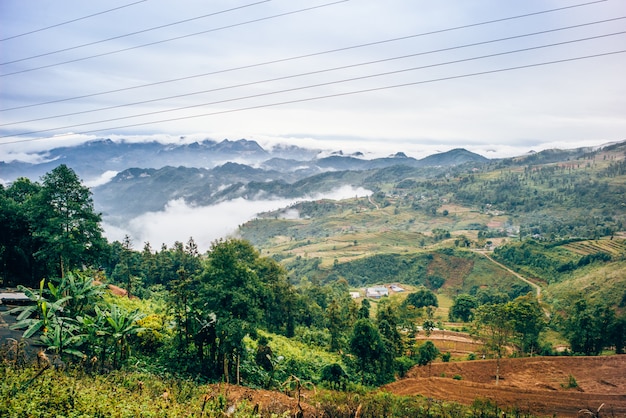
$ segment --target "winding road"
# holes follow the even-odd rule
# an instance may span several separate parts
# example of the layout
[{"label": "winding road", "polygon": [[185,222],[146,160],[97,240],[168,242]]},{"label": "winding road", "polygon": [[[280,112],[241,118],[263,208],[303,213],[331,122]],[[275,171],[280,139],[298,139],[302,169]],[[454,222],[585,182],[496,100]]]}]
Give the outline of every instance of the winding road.
[{"label": "winding road", "polygon": [[484,256],[492,262],[502,268],[509,272],[521,280],[534,288],[536,292],[537,301],[541,302],[541,287],[518,273],[499,262],[495,260],[485,251],[478,250],[474,250],[474,252],[478,253]]}]

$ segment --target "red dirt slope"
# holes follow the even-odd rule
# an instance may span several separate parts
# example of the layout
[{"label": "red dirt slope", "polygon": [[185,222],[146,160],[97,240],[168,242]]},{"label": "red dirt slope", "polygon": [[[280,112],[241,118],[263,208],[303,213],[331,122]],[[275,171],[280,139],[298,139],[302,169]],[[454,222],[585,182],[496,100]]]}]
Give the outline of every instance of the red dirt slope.
[{"label": "red dirt slope", "polygon": [[[495,385],[496,360],[489,360],[433,364],[429,375],[429,367],[416,367],[411,370],[406,378],[386,386],[384,390],[401,395],[421,395],[442,400],[454,401],[469,405],[477,398],[490,400],[500,405],[514,406],[537,415],[556,415],[560,417],[576,417],[581,409],[589,409],[595,411],[602,405],[603,416],[626,417],[626,355],[605,357],[543,357],[508,359],[501,359],[500,379],[499,386]],[[574,378],[579,387],[567,388],[571,376]],[[461,380],[452,379],[459,376]]]}]

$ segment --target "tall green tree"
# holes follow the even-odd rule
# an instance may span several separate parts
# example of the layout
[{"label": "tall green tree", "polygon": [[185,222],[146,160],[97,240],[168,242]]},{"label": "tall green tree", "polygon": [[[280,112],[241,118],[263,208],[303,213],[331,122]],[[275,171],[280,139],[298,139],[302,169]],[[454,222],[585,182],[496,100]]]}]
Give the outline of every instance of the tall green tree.
[{"label": "tall green tree", "polygon": [[429,366],[429,376],[431,373],[431,365],[434,360],[439,356],[440,352],[437,348],[432,341],[428,340],[419,347],[418,351],[419,357],[418,364],[421,366]]},{"label": "tall green tree", "polygon": [[507,313],[513,324],[515,335],[515,339],[522,355],[531,352],[535,352],[539,347],[539,335],[545,328],[547,324],[545,315],[535,295],[530,293],[525,296],[521,296],[506,304],[507,309]]},{"label": "tall green tree", "polygon": [[362,300],[361,305],[358,312],[358,318],[356,319],[369,319],[370,317],[370,312],[371,304],[369,300],[365,298],[365,299]]},{"label": "tall green tree", "polygon": [[361,379],[362,383],[367,384],[375,383],[375,379],[372,375],[378,369],[380,358],[383,357],[385,348],[381,335],[369,319],[360,319],[355,323],[349,343],[350,351],[357,359],[358,370],[361,375]]},{"label": "tall green tree", "polygon": [[26,178],[19,178],[6,189],[0,185],[0,283],[6,286],[25,285],[29,287],[36,288],[41,277],[45,276],[46,272],[41,263],[36,263],[33,255],[38,251],[41,241],[32,235],[33,223],[36,219],[34,211],[37,204],[36,200],[42,187]]},{"label": "tall green tree", "polygon": [[437,296],[430,290],[422,287],[414,292],[409,294],[403,303],[405,305],[411,305],[416,308],[420,308],[430,306],[438,307],[438,303]]},{"label": "tall green tree", "polygon": [[404,350],[404,344],[402,336],[399,330],[399,326],[400,320],[398,312],[398,306],[389,299],[385,299],[379,303],[376,318],[378,329],[384,339],[388,347],[388,351],[392,354],[392,357],[401,356]]},{"label": "tall green tree", "polygon": [[615,311],[611,308],[603,304],[590,304],[584,297],[580,297],[567,309],[566,316],[563,321],[563,331],[570,343],[571,348],[574,353],[589,355],[597,355],[601,353],[603,348],[610,344],[611,329],[614,325],[615,321]]},{"label": "tall green tree", "polygon": [[82,184],[76,173],[63,163],[42,177],[43,184],[36,209],[36,222],[34,226],[34,235],[42,240],[42,245],[36,255],[41,262],[47,262],[55,268],[57,275],[63,276],[65,272],[74,268],[92,264],[98,257],[106,242],[102,235],[101,216],[95,212],[90,190]]},{"label": "tall green tree", "polygon": [[449,311],[449,319],[452,321],[460,321],[467,322],[472,320],[474,314],[474,310],[478,305],[476,298],[474,296],[467,294],[459,294],[454,300],[453,304]]},{"label": "tall green tree", "polygon": [[288,295],[292,293],[286,285],[287,278],[282,269],[274,261],[263,258],[248,241],[236,239],[215,241],[209,250],[203,272],[199,276],[199,287],[192,297],[192,309],[199,316],[205,318],[213,314],[215,318],[214,331],[209,333],[204,345],[207,352],[203,357],[207,363],[205,369],[208,374],[217,377],[223,377],[228,380],[237,373],[237,368],[242,356],[247,355],[242,339],[247,335],[256,335],[256,329],[265,327],[269,317],[277,318],[278,307],[269,306],[274,302],[279,303],[272,294],[273,289]]},{"label": "tall green tree", "polygon": [[510,317],[506,304],[486,304],[479,307],[475,310],[472,324],[471,333],[475,338],[482,340],[486,348],[495,354],[496,358],[496,386],[499,382],[500,374],[500,361],[504,354],[506,354],[507,347],[512,341],[514,333],[514,324]]}]

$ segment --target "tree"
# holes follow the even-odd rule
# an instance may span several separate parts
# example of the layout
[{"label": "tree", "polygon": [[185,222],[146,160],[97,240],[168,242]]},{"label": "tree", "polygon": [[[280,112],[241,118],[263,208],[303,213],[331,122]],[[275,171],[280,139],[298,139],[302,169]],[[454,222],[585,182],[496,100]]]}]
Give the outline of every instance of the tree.
[{"label": "tree", "polygon": [[506,304],[509,317],[512,321],[515,333],[515,338],[522,354],[535,351],[539,348],[539,335],[546,325],[546,320],[545,315],[535,295],[530,293],[525,296],[521,296]]},{"label": "tree", "polygon": [[339,351],[342,346],[341,339],[347,327],[347,319],[343,313],[338,301],[334,298],[329,304],[325,312],[326,323],[331,337],[330,344],[330,351]]},{"label": "tree", "polygon": [[370,312],[371,304],[369,300],[367,299],[363,299],[361,303],[361,307],[359,308],[358,315],[358,319],[369,319],[370,317]]},{"label": "tree", "polygon": [[403,303],[405,305],[411,305],[417,308],[423,308],[421,307],[431,306],[438,307],[438,303],[437,296],[430,290],[422,287],[413,293],[409,294]]},{"label": "tree", "polygon": [[265,257],[259,257],[255,264],[255,268],[262,283],[266,290],[261,293],[260,306],[263,313],[263,325],[268,331],[283,334],[290,338],[294,335],[295,325],[295,315],[296,293],[294,288],[290,283],[286,271],[278,262],[271,258]]},{"label": "tree", "polygon": [[431,374],[430,370],[430,366],[440,353],[440,352],[436,347],[432,341],[428,340],[420,346],[418,350],[419,358],[418,363],[420,366],[424,366],[429,365],[429,375]]},{"label": "tree", "polygon": [[369,319],[359,319],[354,325],[351,337],[349,342],[350,352],[356,357],[358,364],[358,368],[361,374],[361,379],[362,383],[371,383],[374,379],[370,377],[368,379],[369,374],[375,371],[380,358],[384,353],[384,345],[380,334]]},{"label": "tree", "polygon": [[106,326],[102,332],[109,337],[113,345],[113,368],[117,368],[129,355],[129,348],[128,337],[140,332],[144,329],[136,323],[145,316],[137,310],[133,311],[127,311],[116,305],[111,305],[109,311],[101,311],[96,307],[97,316],[104,316],[106,321]]},{"label": "tree", "polygon": [[32,235],[33,223],[36,218],[34,211],[41,186],[25,178],[19,178],[7,189],[0,185],[0,281],[5,286],[14,286],[20,284],[34,288],[38,285],[40,278],[46,276],[47,273],[41,263],[36,263],[33,254],[38,252],[41,240]]},{"label": "tree", "polygon": [[97,302],[102,303],[102,296],[104,289],[104,285],[94,283],[92,278],[81,274],[68,273],[65,277],[49,281],[41,280],[39,290],[31,290],[22,286],[19,287],[34,303],[30,305],[14,308],[11,313],[19,313],[16,324],[11,327],[15,329],[25,329],[23,337],[28,338],[37,336],[43,346],[60,356],[64,354],[69,354],[82,358],[86,352],[93,353],[97,340],[104,334],[97,334],[102,330],[95,327],[96,323],[102,324],[103,321],[98,322],[98,318],[89,316],[93,312],[98,313]]},{"label": "tree", "polygon": [[[283,325],[282,329],[287,330],[290,313],[281,310],[290,303],[292,297],[295,293],[288,283],[285,271],[273,260],[261,257],[248,241],[236,239],[214,241],[212,245],[202,272],[196,281],[200,285],[190,296],[190,308],[200,319],[212,315],[216,318],[213,329],[203,341],[203,350],[208,351],[201,356],[208,364],[203,368],[205,372],[216,377],[223,377],[228,381],[233,374],[238,372],[238,365],[242,356],[247,354],[242,340],[247,335],[255,335],[257,329],[268,325],[270,321],[283,321],[274,326]],[[275,299],[285,296],[285,300]]]},{"label": "tree", "polygon": [[389,345],[389,351],[395,356],[401,356],[404,350],[404,345],[402,337],[398,329],[400,318],[399,320],[397,305],[394,305],[390,299],[386,299],[379,303],[376,318],[379,331]]},{"label": "tree", "polygon": [[567,312],[567,316],[563,321],[563,330],[570,343],[571,348],[574,353],[578,353],[586,355],[598,355],[607,344],[610,338],[610,331],[615,321],[615,311],[604,304],[590,305],[585,298],[581,297],[569,306],[571,306]]},{"label": "tree", "polygon": [[132,263],[131,258],[133,257],[132,242],[130,235],[126,234],[122,243],[122,247],[123,249],[120,262],[118,265],[122,267],[122,272],[121,277],[126,284],[127,295],[129,299],[131,298],[132,286],[132,278],[133,274],[131,265]]},{"label": "tree", "polygon": [[82,185],[78,177],[73,170],[62,164],[42,177],[43,184],[35,210],[36,220],[34,224],[34,235],[42,241],[42,246],[35,255],[39,260],[50,263],[56,267],[56,271],[61,277],[68,271],[84,264],[89,265],[97,259],[100,251],[105,245],[100,224],[101,216],[94,211],[93,203],[90,190]]},{"label": "tree", "polygon": [[626,314],[622,313],[621,315],[616,317],[612,325],[610,326],[608,331],[609,343],[613,345],[615,349],[616,354],[624,354],[624,347],[626,343]]},{"label": "tree", "polygon": [[496,357],[496,386],[499,382],[500,372],[500,360],[506,352],[507,345],[511,342],[514,331],[514,324],[510,317],[506,304],[486,304],[479,307],[475,310],[473,320],[471,334],[476,338],[482,340],[487,349],[495,353]]},{"label": "tree", "polygon": [[459,320],[465,322],[467,322],[471,320],[473,316],[473,311],[478,305],[475,297],[468,294],[460,294],[455,298],[452,306],[449,311],[449,318],[451,321],[455,321]]}]

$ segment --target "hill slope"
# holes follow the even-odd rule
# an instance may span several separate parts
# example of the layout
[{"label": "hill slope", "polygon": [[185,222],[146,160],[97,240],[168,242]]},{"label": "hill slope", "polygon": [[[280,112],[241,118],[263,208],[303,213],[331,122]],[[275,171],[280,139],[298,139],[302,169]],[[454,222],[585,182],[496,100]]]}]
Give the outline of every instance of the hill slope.
[{"label": "hill slope", "polygon": [[[608,416],[624,416],[626,412],[626,376],[623,372],[626,368],[626,356],[613,356],[609,357],[544,357],[503,359],[501,365],[502,376],[498,386],[494,384],[495,360],[432,364],[432,370],[427,367],[412,369],[406,378],[385,386],[385,390],[398,395],[419,395],[471,405],[478,398],[502,406],[515,406],[521,411],[550,416],[554,414],[560,417],[576,417],[581,409],[589,409],[595,413],[603,403],[602,412]],[[571,388],[572,384],[570,376],[574,378],[577,386]]]}]

